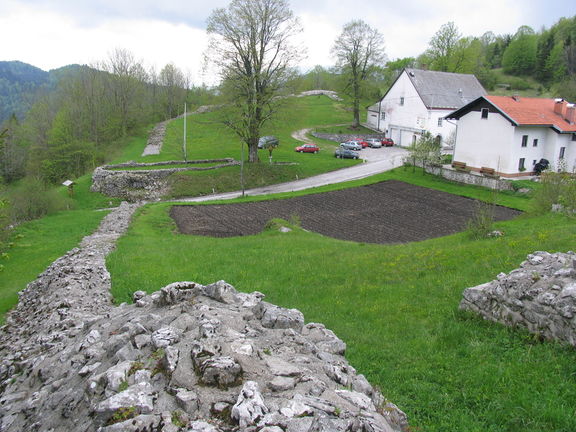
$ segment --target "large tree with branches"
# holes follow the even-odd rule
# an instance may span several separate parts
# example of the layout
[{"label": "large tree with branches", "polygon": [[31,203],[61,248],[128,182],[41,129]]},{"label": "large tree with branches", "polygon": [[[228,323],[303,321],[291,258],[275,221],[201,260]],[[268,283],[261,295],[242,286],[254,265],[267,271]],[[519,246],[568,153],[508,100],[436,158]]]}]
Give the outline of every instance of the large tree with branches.
[{"label": "large tree with branches", "polygon": [[336,40],[332,49],[333,56],[336,57],[338,67],[346,78],[346,88],[353,99],[354,127],[358,127],[360,123],[359,105],[361,96],[362,84],[377,68],[382,66],[386,60],[386,56],[384,50],[384,41],[383,37],[378,30],[372,28],[362,20],[354,20],[345,25],[342,32]]},{"label": "large tree with branches", "polygon": [[249,162],[259,162],[257,147],[261,129],[265,123],[273,117],[279,101],[278,96],[297,62],[301,57],[301,52],[291,42],[292,38],[299,30],[299,23],[285,0],[232,0],[227,8],[214,9],[208,20],[207,30],[212,39],[207,54],[208,59],[218,67],[222,79],[223,89],[230,102],[228,106],[234,108],[229,110],[224,122],[249,146]]}]

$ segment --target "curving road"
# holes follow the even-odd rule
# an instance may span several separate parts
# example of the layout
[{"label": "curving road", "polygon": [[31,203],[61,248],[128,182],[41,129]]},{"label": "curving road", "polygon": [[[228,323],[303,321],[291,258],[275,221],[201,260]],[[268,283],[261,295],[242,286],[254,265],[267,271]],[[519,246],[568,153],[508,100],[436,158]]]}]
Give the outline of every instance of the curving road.
[{"label": "curving road", "polygon": [[[364,161],[364,163],[311,177],[295,181],[246,190],[244,195],[251,196],[298,191],[326,185],[338,183],[365,178],[383,172],[388,171],[403,164],[403,158],[408,154],[407,150],[397,147],[384,147],[386,148],[376,149],[366,148],[361,151],[361,156]],[[217,200],[222,200],[238,198],[242,196],[242,191],[231,192],[199,197],[176,199],[175,202],[199,202]]]}]

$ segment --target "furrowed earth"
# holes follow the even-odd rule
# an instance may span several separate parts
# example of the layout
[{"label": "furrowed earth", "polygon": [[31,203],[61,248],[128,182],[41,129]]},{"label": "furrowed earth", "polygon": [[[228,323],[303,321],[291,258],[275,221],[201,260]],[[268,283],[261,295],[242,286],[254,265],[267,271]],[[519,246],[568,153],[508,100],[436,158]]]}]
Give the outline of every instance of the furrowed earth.
[{"label": "furrowed earth", "polygon": [[[228,237],[252,235],[260,233],[271,219],[278,218],[287,220],[296,219],[300,221],[302,228],[338,239],[358,242],[386,244],[416,241],[453,234],[462,231],[478,209],[478,201],[393,180],[370,185],[324,193],[279,200],[232,204],[204,205],[174,205],[169,213],[175,221],[180,232],[186,234],[219,237]],[[494,219],[498,221],[511,219],[519,215],[519,211],[494,205]]]}]

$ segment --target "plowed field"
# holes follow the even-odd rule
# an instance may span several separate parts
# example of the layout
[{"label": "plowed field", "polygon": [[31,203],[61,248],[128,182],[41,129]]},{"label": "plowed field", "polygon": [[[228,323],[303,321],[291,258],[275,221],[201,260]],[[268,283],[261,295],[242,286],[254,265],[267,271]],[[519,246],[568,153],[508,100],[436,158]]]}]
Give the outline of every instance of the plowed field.
[{"label": "plowed field", "polygon": [[[252,235],[261,232],[268,221],[274,218],[290,219],[294,215],[300,219],[302,228],[331,237],[358,242],[387,244],[408,242],[443,236],[464,230],[467,222],[473,215],[477,205],[475,200],[392,180],[371,185],[348,189],[281,200],[221,205],[174,205],[170,213],[181,233],[217,237],[226,237]],[[520,211],[495,206],[495,220],[507,220],[519,215]]]}]

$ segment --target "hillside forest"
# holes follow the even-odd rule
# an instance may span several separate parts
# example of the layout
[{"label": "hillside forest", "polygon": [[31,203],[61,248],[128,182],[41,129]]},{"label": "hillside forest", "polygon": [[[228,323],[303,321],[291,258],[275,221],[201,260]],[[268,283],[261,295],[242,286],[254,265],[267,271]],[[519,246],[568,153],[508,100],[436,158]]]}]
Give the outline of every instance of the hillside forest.
[{"label": "hillside forest", "polygon": [[[0,207],[0,226],[5,226],[38,217],[58,208],[58,200],[49,198],[51,186],[68,179],[75,179],[114,157],[122,140],[143,130],[156,122],[182,115],[184,103],[191,107],[208,104],[226,103],[225,82],[218,89],[191,85],[189,78],[173,64],[168,64],[158,71],[153,68],[147,68],[127,50],[115,49],[108,58],[89,66],[74,65],[47,72],[20,62],[0,62]],[[549,29],[544,28],[538,31],[526,26],[520,27],[515,34],[496,35],[489,30],[480,37],[463,36],[453,22],[444,24],[430,40],[427,48],[420,56],[391,60],[371,71],[370,77],[363,82],[362,95],[366,106],[381,97],[404,67],[475,74],[489,92],[522,94],[576,100],[576,16],[561,19]],[[283,87],[286,94],[315,89],[335,90],[344,95],[349,94],[344,70],[317,66],[308,72],[295,74]]]}]

